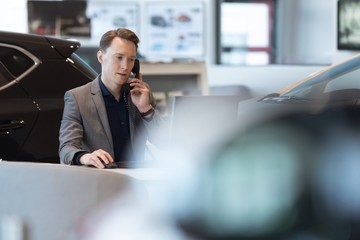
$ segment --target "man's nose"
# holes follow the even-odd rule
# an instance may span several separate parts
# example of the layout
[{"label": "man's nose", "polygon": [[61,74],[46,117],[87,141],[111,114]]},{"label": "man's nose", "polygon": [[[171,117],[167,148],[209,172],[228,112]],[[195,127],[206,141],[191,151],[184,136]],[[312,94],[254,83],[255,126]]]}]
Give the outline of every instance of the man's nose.
[{"label": "man's nose", "polygon": [[127,70],[130,66],[129,67],[130,63],[128,61],[124,60],[125,61],[121,61],[121,68],[125,70]]}]

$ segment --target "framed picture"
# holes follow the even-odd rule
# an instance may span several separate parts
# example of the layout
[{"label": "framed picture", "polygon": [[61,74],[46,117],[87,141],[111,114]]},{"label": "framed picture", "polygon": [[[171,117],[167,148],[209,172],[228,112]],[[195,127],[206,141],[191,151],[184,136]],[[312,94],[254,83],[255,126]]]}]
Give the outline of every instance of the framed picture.
[{"label": "framed picture", "polygon": [[146,6],[146,19],[147,17],[146,36],[147,41],[146,48],[146,57],[151,58],[167,57],[170,58],[198,58],[204,56],[204,6],[203,2],[149,2]]},{"label": "framed picture", "polygon": [[140,35],[139,28],[139,9],[138,4],[135,3],[125,2],[103,1],[89,1],[88,3],[87,12],[86,12],[91,21],[91,38],[94,39],[99,40],[106,30],[106,29],[127,28],[135,32],[138,36]]},{"label": "framed picture", "polygon": [[339,50],[343,49],[352,50],[360,50],[360,1],[354,0],[338,0],[337,19],[337,46]]}]

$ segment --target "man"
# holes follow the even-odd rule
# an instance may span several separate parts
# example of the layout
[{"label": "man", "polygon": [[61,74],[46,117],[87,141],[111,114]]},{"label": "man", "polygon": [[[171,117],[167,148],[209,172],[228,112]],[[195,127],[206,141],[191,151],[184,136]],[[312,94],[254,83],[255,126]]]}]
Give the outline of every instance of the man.
[{"label": "man", "polygon": [[155,105],[149,87],[143,80],[140,73],[137,78],[131,78],[130,76],[135,63],[139,40],[135,33],[127,29],[118,29],[105,32],[100,41],[100,48],[96,55],[101,65],[101,74],[91,82],[83,86],[67,91],[64,97],[65,103],[59,138],[60,143],[59,152],[61,164],[86,165],[102,168],[107,164],[114,162],[128,161],[129,156],[133,154],[140,155],[144,153],[147,137],[151,138],[152,129],[158,128],[162,121],[157,110],[153,109]]}]

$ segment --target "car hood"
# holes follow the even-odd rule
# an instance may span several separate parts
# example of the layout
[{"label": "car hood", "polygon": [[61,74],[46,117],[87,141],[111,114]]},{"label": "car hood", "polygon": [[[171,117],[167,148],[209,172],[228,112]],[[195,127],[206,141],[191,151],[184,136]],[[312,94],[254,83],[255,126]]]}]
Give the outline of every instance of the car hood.
[{"label": "car hood", "polygon": [[284,115],[296,113],[304,113],[315,114],[325,110],[323,109],[348,106],[359,105],[359,102],[356,100],[345,101],[339,102],[308,102],[300,100],[295,99],[289,99],[285,100],[278,97],[267,98],[265,101],[263,97],[259,98],[253,98],[245,101],[241,101],[238,106],[238,120],[243,124],[252,124],[255,122],[263,121]]}]

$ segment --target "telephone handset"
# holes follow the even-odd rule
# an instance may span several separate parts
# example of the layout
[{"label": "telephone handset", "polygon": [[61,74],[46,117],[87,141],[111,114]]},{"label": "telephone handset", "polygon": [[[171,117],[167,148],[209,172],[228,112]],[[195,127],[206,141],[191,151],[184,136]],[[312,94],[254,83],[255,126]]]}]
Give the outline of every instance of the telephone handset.
[{"label": "telephone handset", "polygon": [[133,66],[132,72],[135,76],[135,78],[139,78],[140,67],[140,63],[138,59],[135,59],[134,68]]},{"label": "telephone handset", "polygon": [[[138,59],[135,59],[134,66],[132,70],[132,73],[135,78],[139,78],[140,68],[140,63]],[[124,88],[126,91],[130,91],[133,87],[130,86],[130,83],[126,83],[124,86]]]}]

